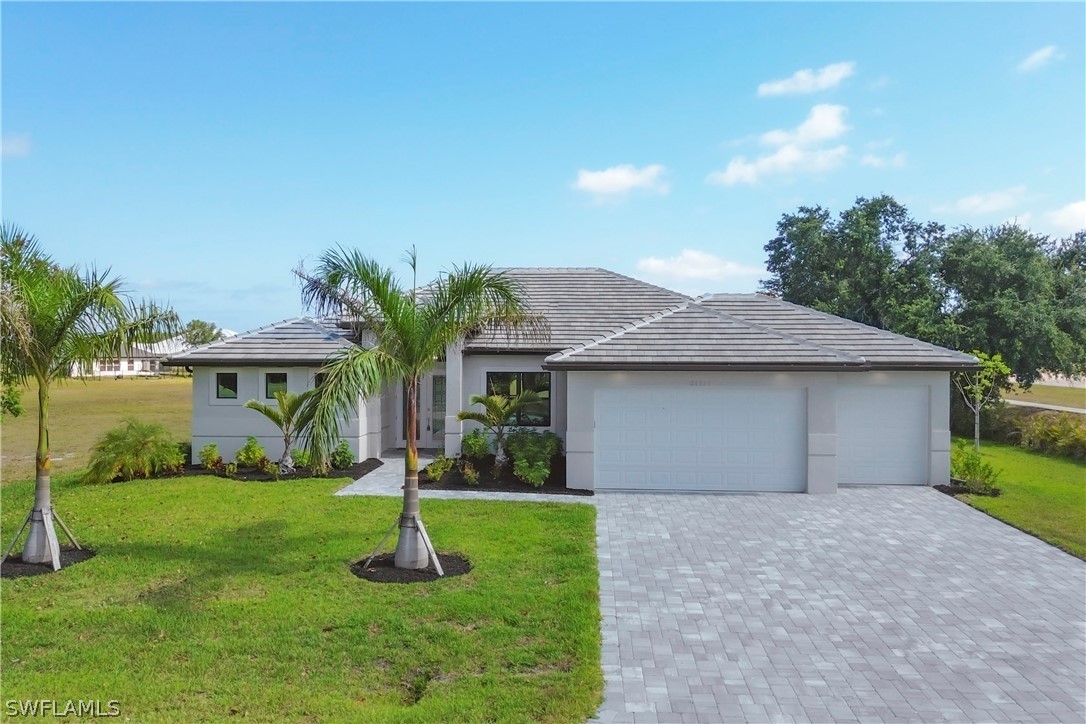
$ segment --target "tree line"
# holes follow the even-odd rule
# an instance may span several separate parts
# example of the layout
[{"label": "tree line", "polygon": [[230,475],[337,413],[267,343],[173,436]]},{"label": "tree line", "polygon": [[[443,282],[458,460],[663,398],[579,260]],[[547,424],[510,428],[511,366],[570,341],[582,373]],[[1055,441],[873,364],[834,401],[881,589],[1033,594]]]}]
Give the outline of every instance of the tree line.
[{"label": "tree line", "polygon": [[1086,230],[1056,240],[1011,223],[981,228],[963,227],[950,231],[941,223],[917,220],[894,198],[886,196],[858,199],[852,207],[834,216],[823,206],[801,206],[796,212],[783,214],[777,225],[777,235],[766,244],[768,278],[762,281],[762,289],[785,300],[946,347],[1000,354],[1020,384],[1028,387],[1044,372],[1073,376],[1086,375]]}]

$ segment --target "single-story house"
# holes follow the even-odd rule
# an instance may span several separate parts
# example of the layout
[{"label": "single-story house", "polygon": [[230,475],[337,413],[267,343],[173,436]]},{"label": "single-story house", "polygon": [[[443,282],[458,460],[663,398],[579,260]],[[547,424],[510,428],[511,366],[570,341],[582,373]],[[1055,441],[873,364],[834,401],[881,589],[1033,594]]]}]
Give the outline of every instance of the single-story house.
[{"label": "single-story house", "polygon": [[[971,356],[758,294],[713,294],[694,298],[598,268],[518,268],[505,271],[521,283],[532,309],[547,318],[550,337],[546,342],[485,332],[448,351],[421,385],[416,438],[420,446],[459,455],[462,433],[473,424],[455,419],[476,393],[536,390],[546,402],[523,414],[516,423],[562,436],[567,456],[567,485],[574,488],[667,491],[779,491],[829,493],[846,484],[934,485],[949,481],[951,373],[977,364]],[[278,433],[267,419],[241,406],[249,398],[270,399],[278,388],[299,391],[315,386],[323,359],[340,347],[355,343],[335,320],[292,319],[174,355],[167,364],[190,366],[194,372],[193,450],[213,441],[229,456],[252,434],[270,451],[277,451]],[[383,450],[406,446],[403,389],[387,389],[379,398],[359,401],[357,414],[344,422],[343,435],[359,458],[378,456]]]},{"label": "single-story house", "polygon": [[[79,363],[72,364],[71,377],[139,377],[156,376],[164,372],[161,361],[165,358],[176,354],[190,347],[182,336],[178,335],[158,342],[144,345],[136,345],[123,349],[117,357],[93,361],[88,369]],[[230,330],[222,330],[224,338],[236,334]]]}]

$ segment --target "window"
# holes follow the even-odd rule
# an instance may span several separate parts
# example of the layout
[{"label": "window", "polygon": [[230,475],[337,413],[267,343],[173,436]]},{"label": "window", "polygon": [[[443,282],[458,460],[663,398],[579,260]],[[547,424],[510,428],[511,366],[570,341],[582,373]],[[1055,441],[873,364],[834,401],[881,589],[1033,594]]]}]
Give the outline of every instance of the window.
[{"label": "window", "polygon": [[265,384],[266,398],[272,399],[277,392],[287,392],[287,373],[267,373],[265,376]]},{"label": "window", "polygon": [[216,382],[217,392],[216,397],[220,399],[236,399],[238,395],[238,384],[237,373],[216,373]]},{"label": "window", "polygon": [[127,370],[130,371],[134,371],[135,369],[135,360],[131,358],[130,357],[127,361]]},{"label": "window", "polygon": [[326,373],[320,372],[314,376],[314,388],[318,388],[324,385],[326,377]]},{"label": "window", "polygon": [[528,405],[514,415],[513,424],[518,426],[549,427],[551,423],[550,394],[550,372],[488,372],[486,376],[487,393],[503,395],[512,398],[525,391],[533,391],[539,394],[540,398],[539,402]]}]

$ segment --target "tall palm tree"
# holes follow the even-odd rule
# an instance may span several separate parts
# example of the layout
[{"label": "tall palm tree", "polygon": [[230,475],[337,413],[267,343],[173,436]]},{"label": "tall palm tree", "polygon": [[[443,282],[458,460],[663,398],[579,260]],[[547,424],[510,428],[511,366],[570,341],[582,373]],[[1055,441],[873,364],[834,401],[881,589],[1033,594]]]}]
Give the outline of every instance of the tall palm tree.
[{"label": "tall palm tree", "polygon": [[457,419],[461,421],[473,421],[478,422],[494,434],[494,447],[496,456],[495,465],[496,471],[504,466],[508,457],[504,448],[505,429],[510,425],[516,413],[523,409],[529,409],[544,400],[536,391],[526,390],[511,398],[501,394],[481,395],[473,395],[470,399],[470,404],[482,404],[483,411],[462,411],[457,414]]},{"label": "tall palm tree", "polygon": [[425,568],[429,558],[419,515],[417,442],[411,431],[416,429],[416,402],[421,378],[445,357],[446,349],[483,330],[492,329],[539,338],[547,334],[541,318],[529,312],[517,281],[486,266],[464,264],[443,275],[420,291],[414,281],[418,261],[413,249],[406,257],[413,276],[411,289],[401,289],[392,272],[356,250],[337,248],[323,252],[312,275],[300,269],[296,272],[303,282],[302,299],[320,315],[341,315],[350,321],[361,343],[334,354],[324,365],[325,380],[313,402],[313,418],[306,436],[314,462],[324,462],[339,439],[340,419],[357,412],[359,398],[372,398],[401,384],[406,388],[407,446],[405,453],[404,499],[394,565],[403,568]]},{"label": "tall palm tree", "polygon": [[278,462],[281,472],[286,473],[294,469],[294,464],[291,455],[291,446],[295,436],[303,432],[309,420],[306,404],[317,390],[309,390],[302,393],[277,391],[274,395],[278,406],[271,406],[254,399],[246,402],[243,406],[263,415],[279,428],[283,436],[284,450]]},{"label": "tall palm tree", "polygon": [[[93,269],[82,272],[75,267],[61,267],[45,254],[36,240],[16,226],[6,224],[0,227],[0,360],[5,377],[21,384],[36,382],[38,399],[38,433],[35,499],[25,524],[31,528],[21,558],[30,563],[49,563],[59,569],[59,547],[53,521],[56,517],[51,502],[51,466],[49,442],[49,396],[52,383],[69,377],[74,364],[89,370],[95,360],[120,357],[123,350],[134,345],[155,342],[176,333],[179,327],[175,313],[151,303],[133,303],[125,296],[121,279]],[[22,534],[21,528],[8,552]]]}]

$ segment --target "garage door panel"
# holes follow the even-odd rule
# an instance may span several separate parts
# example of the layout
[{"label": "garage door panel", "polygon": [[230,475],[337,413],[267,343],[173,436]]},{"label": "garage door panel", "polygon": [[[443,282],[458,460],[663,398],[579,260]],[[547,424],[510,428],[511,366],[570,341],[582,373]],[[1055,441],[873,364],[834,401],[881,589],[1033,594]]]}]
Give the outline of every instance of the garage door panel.
[{"label": "garage door panel", "polygon": [[599,390],[596,395],[596,479],[598,488],[722,491],[803,491],[806,486],[806,390],[769,388],[737,389],[722,387],[690,389],[680,388],[622,389]]},{"label": "garage door panel", "polygon": [[841,484],[904,484],[923,485],[928,483],[930,436],[928,388],[923,386],[881,387],[852,385],[839,387],[837,398],[838,477]]}]

